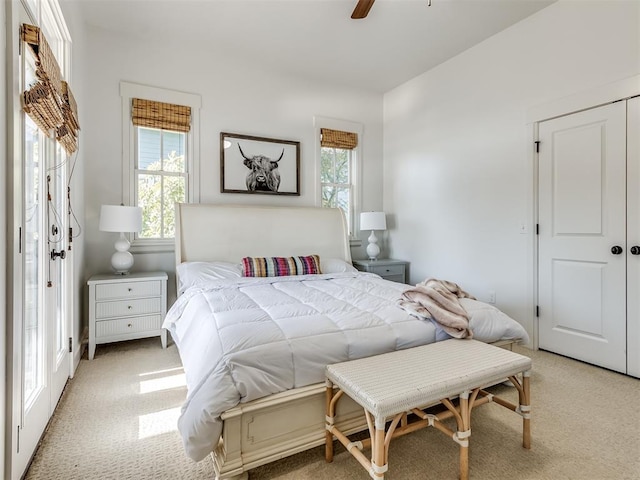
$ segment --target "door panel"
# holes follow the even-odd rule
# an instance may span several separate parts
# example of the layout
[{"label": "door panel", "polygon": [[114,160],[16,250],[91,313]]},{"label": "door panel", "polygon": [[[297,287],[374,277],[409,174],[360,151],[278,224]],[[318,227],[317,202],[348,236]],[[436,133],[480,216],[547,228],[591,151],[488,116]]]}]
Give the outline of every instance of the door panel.
[{"label": "door panel", "polygon": [[[626,287],[625,283],[626,217],[626,150],[625,139],[626,115],[624,101],[540,123],[539,182],[539,347],[621,372],[626,372]],[[610,249],[616,245],[622,247],[622,254],[614,255]]]},{"label": "door panel", "polygon": [[628,297],[627,338],[628,374],[640,378],[640,256],[631,252],[632,247],[640,247],[640,96],[627,101],[628,119],[627,150],[628,159],[627,168],[628,213],[627,283]]},{"label": "door panel", "polygon": [[[64,249],[66,209],[66,187],[67,165],[54,138],[48,138],[22,109],[20,102],[21,94],[36,81],[36,62],[29,48],[15,48],[20,37],[19,28],[22,23],[34,24],[21,2],[9,2],[7,6],[7,26],[13,38],[7,45],[7,62],[12,80],[8,104],[13,118],[10,139],[10,190],[12,210],[10,224],[13,231],[11,249],[13,255],[10,262],[12,277],[10,315],[7,384],[11,386],[8,396],[11,415],[7,417],[7,452],[4,478],[16,480],[22,477],[57,403],[69,373],[68,334],[68,326],[64,300],[68,293],[65,283],[65,272],[60,259],[52,262],[50,252],[54,244],[57,251]],[[52,224],[57,225],[58,233],[53,235]]]},{"label": "door panel", "polygon": [[599,291],[604,281],[604,274],[606,270],[606,264],[593,262],[553,260],[551,282],[554,287],[552,295],[552,307],[554,314],[552,321],[552,326],[555,331],[590,337],[595,340],[602,340],[605,329],[603,323],[607,317],[603,313],[601,296],[592,297],[589,302],[584,302],[583,291]]},{"label": "door panel", "polygon": [[605,125],[599,122],[591,125],[584,125],[553,132],[553,155],[555,160],[551,165],[552,170],[553,200],[552,208],[553,232],[554,236],[595,235],[602,235],[602,197],[603,193],[602,176],[605,158],[601,155]]},{"label": "door panel", "polygon": [[48,202],[47,215],[48,246],[47,257],[49,276],[49,294],[47,312],[50,326],[51,402],[51,414],[55,407],[69,376],[69,362],[68,333],[69,327],[66,313],[67,309],[65,292],[66,278],[66,269],[68,265],[65,237],[67,230],[66,172],[67,158],[66,153],[59,143],[56,143],[50,159],[48,171],[48,196],[52,199]]},{"label": "door panel", "polygon": [[[21,196],[18,203],[23,226],[23,255],[16,258],[22,280],[21,297],[15,298],[22,303],[22,314],[14,331],[14,350],[20,353],[19,369],[14,368],[14,375],[19,375],[14,383],[13,401],[19,405],[15,419],[17,436],[14,441],[12,463],[12,477],[17,479],[26,467],[48,421],[50,412],[50,391],[48,381],[47,334],[46,315],[44,262],[45,250],[43,233],[45,224],[44,213],[42,209],[45,171],[44,162],[45,138],[33,121],[23,113],[22,131],[23,137],[20,174]],[[28,83],[35,77],[35,65],[33,60],[25,56],[22,73],[24,81]]]}]

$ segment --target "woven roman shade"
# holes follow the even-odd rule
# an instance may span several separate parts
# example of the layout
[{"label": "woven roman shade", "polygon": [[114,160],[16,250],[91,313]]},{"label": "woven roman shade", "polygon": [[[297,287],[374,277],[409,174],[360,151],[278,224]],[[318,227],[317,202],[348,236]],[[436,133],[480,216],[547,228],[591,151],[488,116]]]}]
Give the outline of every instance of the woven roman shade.
[{"label": "woven roman shade", "polygon": [[153,128],[186,132],[190,131],[191,117],[191,107],[135,98],[134,97],[132,105],[132,121],[135,126],[140,126]]},{"label": "woven roman shade", "polygon": [[61,107],[62,92],[61,71],[53,53],[40,28],[27,24],[23,24],[21,30],[22,39],[29,47],[36,59],[36,74],[38,81],[33,86],[23,93],[22,100],[23,109],[48,137],[51,132],[64,124],[63,113]]},{"label": "woven roman shade", "polygon": [[56,59],[40,28],[27,24],[23,24],[21,30],[22,39],[36,58],[36,76],[39,80],[22,94],[22,101],[23,109],[45,134],[49,137],[54,130],[56,138],[69,155],[78,149],[78,137],[77,132],[80,128],[78,120],[77,105],[69,86],[62,78],[61,71]]},{"label": "woven roman shade", "polygon": [[61,108],[63,115],[64,121],[63,125],[58,128],[56,134],[56,138],[70,155],[77,150],[78,140],[77,132],[80,128],[78,120],[77,105],[74,97],[67,82],[62,81],[62,101]]},{"label": "woven roman shade", "polygon": [[322,128],[321,131],[321,147],[329,147],[345,149],[356,149],[358,142],[358,137],[356,133]]}]

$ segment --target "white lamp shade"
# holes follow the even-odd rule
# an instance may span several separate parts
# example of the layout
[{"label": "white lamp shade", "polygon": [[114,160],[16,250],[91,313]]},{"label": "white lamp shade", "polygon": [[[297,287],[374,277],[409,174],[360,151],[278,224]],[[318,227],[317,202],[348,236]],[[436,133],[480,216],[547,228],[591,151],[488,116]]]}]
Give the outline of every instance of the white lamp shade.
[{"label": "white lamp shade", "polygon": [[360,216],[360,230],[386,230],[386,217],[384,212],[363,212]]},{"label": "white lamp shade", "polygon": [[118,205],[102,205],[100,215],[99,230],[109,232],[140,232],[142,228],[142,208],[138,207]]}]

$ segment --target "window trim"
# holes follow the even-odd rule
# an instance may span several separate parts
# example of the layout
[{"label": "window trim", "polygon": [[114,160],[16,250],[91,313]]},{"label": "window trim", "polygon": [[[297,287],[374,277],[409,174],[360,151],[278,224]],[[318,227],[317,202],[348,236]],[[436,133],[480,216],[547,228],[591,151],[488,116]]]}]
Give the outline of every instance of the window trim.
[{"label": "window trim", "polygon": [[[201,95],[121,81],[120,86],[120,93],[122,104],[122,136],[123,142],[122,157],[122,204],[127,205],[133,205],[136,197],[135,172],[135,128],[131,119],[131,104],[133,98],[140,98],[191,107],[191,129],[186,135],[187,169],[187,191],[186,202],[191,203],[200,203],[200,121]],[[173,252],[175,243],[174,239],[139,239],[129,234],[132,253]]]},{"label": "window trim", "polygon": [[357,234],[359,230],[359,214],[361,210],[362,200],[362,147],[364,139],[364,126],[360,123],[320,116],[314,116],[313,120],[315,137],[315,170],[316,174],[315,189],[315,205],[320,207],[322,206],[321,197],[322,192],[321,171],[321,148],[320,137],[322,128],[352,132],[358,134],[358,144],[354,150],[355,158],[353,162],[354,173],[352,171],[353,193],[352,197],[353,203],[353,222],[349,239],[352,246],[357,246],[361,244],[361,241]]}]

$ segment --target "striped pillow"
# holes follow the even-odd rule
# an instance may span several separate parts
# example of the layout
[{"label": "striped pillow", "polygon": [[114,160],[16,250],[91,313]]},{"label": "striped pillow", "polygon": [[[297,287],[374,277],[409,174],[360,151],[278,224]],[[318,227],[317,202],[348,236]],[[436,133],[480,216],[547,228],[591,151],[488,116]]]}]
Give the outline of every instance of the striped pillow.
[{"label": "striped pillow", "polygon": [[321,274],[319,255],[311,255],[309,256],[283,257],[246,257],[242,259],[243,277],[267,277],[297,275],[314,274]]}]

